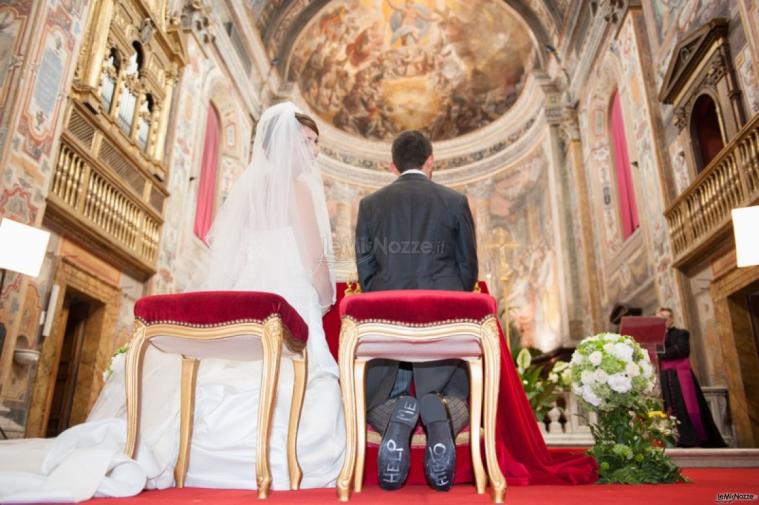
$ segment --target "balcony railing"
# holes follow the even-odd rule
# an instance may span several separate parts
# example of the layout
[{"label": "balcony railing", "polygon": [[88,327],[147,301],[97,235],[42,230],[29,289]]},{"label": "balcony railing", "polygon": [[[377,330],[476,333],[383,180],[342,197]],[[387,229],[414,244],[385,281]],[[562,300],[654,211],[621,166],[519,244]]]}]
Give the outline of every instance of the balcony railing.
[{"label": "balcony railing", "polygon": [[724,239],[731,226],[731,209],[752,205],[759,200],[759,115],[757,115],[734,138],[665,212],[673,247],[675,266],[683,266],[699,256],[715,243]]},{"label": "balcony railing", "polygon": [[142,278],[154,273],[158,250],[159,237],[162,221],[160,214],[136,195],[123,179],[93,160],[70,139],[65,133],[62,139],[48,200],[48,204],[55,220],[65,222],[67,229],[96,246],[107,255],[125,264],[127,268]]}]

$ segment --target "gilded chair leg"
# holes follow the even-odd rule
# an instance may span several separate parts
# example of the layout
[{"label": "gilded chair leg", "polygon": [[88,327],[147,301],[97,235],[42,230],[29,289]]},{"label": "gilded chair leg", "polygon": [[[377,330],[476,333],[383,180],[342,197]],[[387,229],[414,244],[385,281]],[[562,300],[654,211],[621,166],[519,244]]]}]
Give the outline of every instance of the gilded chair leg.
[{"label": "gilded chair leg", "polygon": [[127,426],[127,437],[124,452],[131,458],[135,457],[136,450],[139,433],[141,399],[141,382],[143,357],[149,343],[145,325],[138,323],[127,352],[125,360],[125,379]]},{"label": "gilded chair leg", "polygon": [[354,469],[356,453],[356,432],[355,417],[356,413],[355,402],[354,375],[353,371],[355,351],[358,338],[358,326],[351,319],[343,319],[341,328],[339,354],[340,383],[342,395],[345,421],[346,425],[346,445],[344,463],[336,482],[337,494],[340,501],[348,501],[350,497],[350,487]]},{"label": "gilded chair leg", "polygon": [[190,442],[191,444],[194,412],[194,404],[196,383],[199,360],[183,356],[182,362],[180,404],[180,429],[179,448],[177,461],[174,472],[175,476],[175,484],[177,488],[183,488],[189,462]]},{"label": "gilded chair leg", "polygon": [[500,376],[500,346],[497,322],[493,318],[482,325],[482,338],[485,376],[484,381],[485,394],[484,399],[484,426],[485,446],[488,474],[493,490],[493,502],[498,503],[503,503],[506,487],[506,481],[500,469],[495,446],[495,436],[497,405]]},{"label": "gilded chair leg", "polygon": [[481,438],[483,387],[483,372],[481,359],[468,360],[468,364],[470,373],[470,445],[471,457],[475,479],[477,494],[483,494],[486,492],[487,482],[487,476],[483,465],[480,444]]},{"label": "gilded chair leg", "polygon": [[283,338],[282,321],[278,318],[272,318],[265,323],[262,341],[263,354],[261,383],[259,405],[256,464],[256,474],[258,493],[258,497],[262,499],[268,497],[271,484],[271,476],[268,459],[269,455],[269,440],[272,414],[276,395],[281,349]]},{"label": "gilded chair leg", "polygon": [[356,458],[355,469],[353,477],[353,491],[360,494],[362,488],[365,464],[366,432],[366,420],[365,383],[365,374],[367,361],[358,358],[354,363],[354,389],[356,412],[356,449],[357,453]]},{"label": "gilded chair leg", "polygon": [[290,480],[290,486],[291,490],[299,490],[302,472],[297,459],[297,435],[307,380],[307,355],[304,347],[302,359],[299,357],[292,360],[294,371],[294,377],[293,396],[291,404],[288,432],[288,465]]}]

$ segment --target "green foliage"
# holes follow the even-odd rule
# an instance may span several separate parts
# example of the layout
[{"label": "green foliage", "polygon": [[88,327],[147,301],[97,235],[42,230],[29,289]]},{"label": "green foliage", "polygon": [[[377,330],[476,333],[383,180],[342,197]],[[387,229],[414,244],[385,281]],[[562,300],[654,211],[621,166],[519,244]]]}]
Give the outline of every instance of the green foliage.
[{"label": "green foliage", "polygon": [[665,453],[664,447],[673,445],[674,421],[659,410],[651,410],[660,407],[653,398],[640,398],[631,402],[629,407],[620,407],[603,412],[597,423],[591,425],[591,430],[595,443],[589,452],[599,463],[599,483],[669,483],[686,481],[679,469]]},{"label": "green foliage", "polygon": [[555,363],[550,373],[544,374],[544,365],[532,365],[532,356],[529,349],[524,348],[519,351],[515,359],[522,384],[531,407],[538,421],[541,422],[554,406],[556,401],[564,391],[568,390],[571,379],[571,373],[567,363],[559,361]]},{"label": "green foliage", "polygon": [[112,356],[108,366],[103,373],[103,378],[106,382],[113,374],[115,368],[123,368],[124,363],[125,355],[128,349],[129,343],[123,345],[116,349]]}]

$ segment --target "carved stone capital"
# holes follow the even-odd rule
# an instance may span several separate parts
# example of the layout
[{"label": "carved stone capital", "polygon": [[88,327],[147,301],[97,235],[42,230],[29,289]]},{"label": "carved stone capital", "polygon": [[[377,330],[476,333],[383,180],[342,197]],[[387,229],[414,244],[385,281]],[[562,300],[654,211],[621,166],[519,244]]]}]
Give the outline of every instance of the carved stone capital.
[{"label": "carved stone capital", "polygon": [[707,76],[707,82],[712,86],[716,86],[719,81],[727,74],[728,68],[727,64],[722,55],[716,55],[710,62],[708,71]]},{"label": "carved stone capital", "polygon": [[565,110],[562,115],[559,132],[562,139],[566,144],[573,141],[580,141],[580,133],[579,124],[576,111],[572,110]]},{"label": "carved stone capital", "polygon": [[180,25],[183,30],[190,31],[196,34],[201,41],[206,44],[211,43],[215,40],[215,25],[212,20],[211,16],[212,8],[205,4],[204,0],[187,0],[184,5],[180,17]]},{"label": "carved stone capital", "polygon": [[624,14],[626,5],[624,0],[601,0],[599,7],[599,11],[605,21],[610,24],[616,24],[620,22]]},{"label": "carved stone capital", "polygon": [[675,107],[673,117],[674,125],[678,128],[679,132],[683,130],[687,124],[687,115],[685,106]]}]

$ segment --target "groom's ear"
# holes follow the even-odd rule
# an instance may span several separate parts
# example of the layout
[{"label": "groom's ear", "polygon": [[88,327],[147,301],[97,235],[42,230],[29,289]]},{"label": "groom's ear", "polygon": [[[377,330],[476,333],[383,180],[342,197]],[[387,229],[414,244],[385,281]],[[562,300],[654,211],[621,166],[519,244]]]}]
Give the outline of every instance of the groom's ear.
[{"label": "groom's ear", "polygon": [[399,170],[395,164],[391,162],[389,169],[391,173],[392,173],[397,176],[400,176],[401,174],[400,170]]},{"label": "groom's ear", "polygon": [[422,167],[422,170],[427,173],[428,177],[431,177],[432,170],[434,165],[434,156],[431,154],[427,159]]}]

